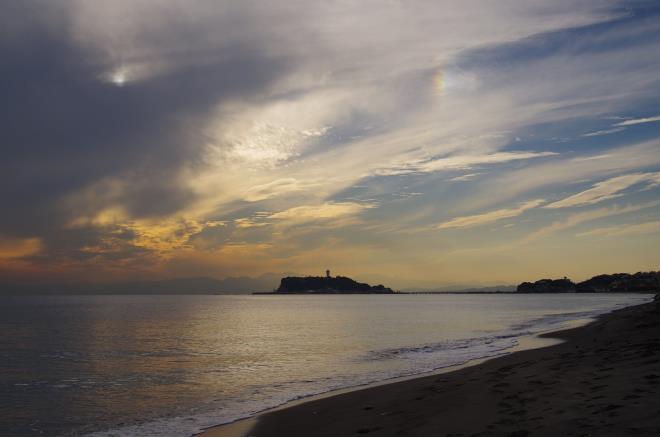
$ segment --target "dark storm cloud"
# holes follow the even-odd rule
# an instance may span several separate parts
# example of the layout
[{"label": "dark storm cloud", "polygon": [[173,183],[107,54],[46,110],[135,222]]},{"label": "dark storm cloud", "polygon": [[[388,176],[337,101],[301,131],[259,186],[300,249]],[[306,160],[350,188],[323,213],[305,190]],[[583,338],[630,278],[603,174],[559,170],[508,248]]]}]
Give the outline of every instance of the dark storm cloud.
[{"label": "dark storm cloud", "polygon": [[[53,235],[70,219],[111,204],[123,206],[132,217],[158,216],[176,212],[195,198],[181,177],[183,169],[193,170],[202,165],[204,139],[201,132],[202,125],[217,104],[227,99],[248,96],[263,89],[285,70],[286,59],[267,57],[254,41],[216,49],[205,47],[195,48],[204,51],[204,62],[186,62],[176,66],[177,54],[170,59],[175,65],[160,75],[129,83],[121,87],[99,79],[107,72],[108,64],[101,54],[82,46],[71,36],[69,17],[62,7],[43,2],[22,1],[5,3],[0,19],[0,94],[4,102],[0,107],[0,193],[3,209],[0,219],[0,234],[22,237],[37,236],[54,245],[69,245],[79,239],[67,234],[66,244]],[[71,203],[61,203],[65,197],[108,180],[119,180],[124,188],[118,191],[99,188],[85,199],[84,210],[71,210]],[[80,231],[80,238],[94,241],[92,230]],[[180,33],[194,39],[198,30],[188,28]]]}]

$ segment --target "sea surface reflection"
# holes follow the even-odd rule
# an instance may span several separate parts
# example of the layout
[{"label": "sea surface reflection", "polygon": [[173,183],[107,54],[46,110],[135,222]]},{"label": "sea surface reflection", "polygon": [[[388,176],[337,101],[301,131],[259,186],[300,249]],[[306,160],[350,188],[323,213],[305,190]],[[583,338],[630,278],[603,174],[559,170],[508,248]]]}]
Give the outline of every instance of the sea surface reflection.
[{"label": "sea surface reflection", "polygon": [[67,296],[3,297],[0,309],[0,392],[0,427],[5,435],[188,435],[203,427],[242,417],[297,397],[452,365],[474,358],[499,354],[515,346],[519,337],[620,307],[647,301],[648,295],[572,295],[516,296],[511,295],[275,296]]}]

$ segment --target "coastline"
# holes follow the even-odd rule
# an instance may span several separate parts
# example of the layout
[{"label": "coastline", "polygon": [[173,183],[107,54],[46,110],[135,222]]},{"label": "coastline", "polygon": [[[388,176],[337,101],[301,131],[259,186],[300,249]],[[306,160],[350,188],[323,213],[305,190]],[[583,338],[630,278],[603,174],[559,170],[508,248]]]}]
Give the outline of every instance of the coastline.
[{"label": "coastline", "polygon": [[540,338],[562,340],[559,344],[513,352],[503,356],[474,362],[425,375],[324,395],[289,404],[234,423],[213,427],[198,435],[206,437],[258,437],[310,435],[326,436],[355,435],[393,436],[398,435],[481,435],[485,436],[566,435],[656,435],[660,429],[660,316],[653,302],[612,311],[584,326],[543,334]]}]

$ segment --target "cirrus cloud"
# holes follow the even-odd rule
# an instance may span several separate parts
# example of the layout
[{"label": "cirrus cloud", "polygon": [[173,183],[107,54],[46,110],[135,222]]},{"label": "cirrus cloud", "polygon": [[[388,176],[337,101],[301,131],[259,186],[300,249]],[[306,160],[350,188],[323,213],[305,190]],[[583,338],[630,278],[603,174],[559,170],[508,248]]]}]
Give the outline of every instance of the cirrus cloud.
[{"label": "cirrus cloud", "polygon": [[376,207],[376,205],[368,203],[344,202],[328,202],[318,205],[305,205],[295,207],[269,215],[268,219],[281,220],[287,223],[295,223],[295,224],[313,221],[322,221],[331,220],[355,216],[368,209]]},{"label": "cirrus cloud", "polygon": [[577,234],[577,235],[582,237],[591,236],[598,236],[615,237],[636,235],[651,234],[660,232],[660,220],[647,222],[621,225],[617,226],[605,227],[598,228]]},{"label": "cirrus cloud", "polygon": [[578,206],[592,204],[622,196],[624,190],[639,184],[644,184],[647,188],[660,185],[660,172],[654,172],[650,173],[636,173],[614,177],[597,183],[591,188],[561,200],[548,204],[543,208],[553,209]]},{"label": "cirrus cloud", "polygon": [[634,119],[630,119],[614,124],[614,126],[628,126],[640,124],[656,122],[660,121],[660,116],[653,116],[651,117],[640,118]]},{"label": "cirrus cloud", "polygon": [[542,199],[536,199],[521,204],[514,208],[508,208],[491,211],[481,214],[459,217],[453,219],[442,223],[436,226],[437,229],[460,228],[468,228],[487,224],[504,219],[518,216],[524,213],[525,211],[536,208],[546,201]]}]

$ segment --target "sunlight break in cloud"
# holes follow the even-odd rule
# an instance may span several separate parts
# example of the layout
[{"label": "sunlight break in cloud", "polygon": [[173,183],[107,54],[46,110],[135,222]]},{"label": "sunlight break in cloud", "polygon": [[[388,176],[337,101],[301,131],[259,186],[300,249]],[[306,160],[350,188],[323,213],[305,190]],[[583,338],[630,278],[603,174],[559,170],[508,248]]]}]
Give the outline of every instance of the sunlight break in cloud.
[{"label": "sunlight break in cloud", "polygon": [[635,119],[631,119],[620,122],[613,125],[614,126],[627,126],[640,124],[647,123],[656,122],[660,121],[660,116],[654,116],[652,117],[643,118]]},{"label": "sunlight break in cloud", "polygon": [[591,188],[561,200],[546,205],[545,208],[553,209],[577,206],[597,203],[606,200],[622,196],[621,192],[630,187],[637,184],[644,183],[651,187],[660,185],[660,172],[652,173],[636,173],[616,177],[597,183]]},{"label": "sunlight break in cloud", "polygon": [[437,226],[437,229],[458,228],[465,228],[479,226],[497,221],[503,219],[518,216],[526,211],[537,207],[545,202],[543,199],[537,199],[526,202],[515,208],[503,209],[492,211],[487,213],[469,216],[459,217],[443,223]]},{"label": "sunlight break in cloud", "polygon": [[270,167],[274,167],[279,163],[295,156],[303,143],[311,138],[323,136],[329,128],[325,127],[314,130],[299,130],[285,126],[266,123],[258,123],[243,131],[235,132],[231,131],[226,134],[226,140],[232,147],[231,156],[242,162],[255,163]]}]

